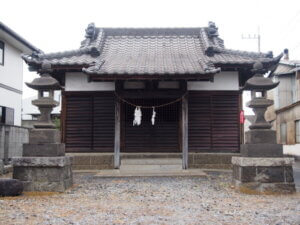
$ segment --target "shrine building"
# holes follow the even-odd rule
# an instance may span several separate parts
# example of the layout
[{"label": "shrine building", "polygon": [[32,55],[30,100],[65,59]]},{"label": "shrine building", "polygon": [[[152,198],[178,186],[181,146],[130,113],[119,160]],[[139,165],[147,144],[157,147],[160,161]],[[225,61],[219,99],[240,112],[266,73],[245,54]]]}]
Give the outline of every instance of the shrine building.
[{"label": "shrine building", "polygon": [[[252,69],[255,62],[260,61],[267,70],[273,69],[281,57],[273,57],[272,53],[257,53],[226,49],[214,23],[210,22],[207,27],[191,28],[98,28],[91,23],[86,30],[85,39],[81,43],[80,49],[48,54],[39,53],[23,56],[31,71],[43,72],[42,65],[47,64],[51,66],[50,76],[58,80],[63,89],[62,94],[61,129],[62,139],[66,147],[66,153],[79,157],[73,161],[77,165],[85,165],[89,168],[119,168],[123,157],[130,155],[174,155],[180,157],[184,169],[196,166],[196,158],[202,156],[234,155],[239,153],[243,137],[243,125],[240,120],[242,108],[242,93],[241,88],[253,74]],[[88,163],[84,163],[84,158],[89,156]]]}]

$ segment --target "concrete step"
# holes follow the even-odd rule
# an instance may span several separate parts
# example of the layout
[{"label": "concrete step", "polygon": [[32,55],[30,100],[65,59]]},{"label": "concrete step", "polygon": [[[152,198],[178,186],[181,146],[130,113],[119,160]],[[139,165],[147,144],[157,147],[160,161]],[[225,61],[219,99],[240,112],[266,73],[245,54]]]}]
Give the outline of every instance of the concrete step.
[{"label": "concrete step", "polygon": [[124,159],[147,159],[164,158],[181,158],[182,154],[183,153],[177,152],[179,153],[122,153],[121,151],[121,158]]},{"label": "concrete step", "polygon": [[121,165],[180,165],[182,164],[182,160],[179,158],[154,158],[150,159],[122,159],[121,161]]},{"label": "concrete step", "polygon": [[153,171],[134,171],[114,170],[104,170],[98,171],[95,175],[95,177],[179,177],[183,176],[183,177],[187,176],[198,177],[207,177],[207,175],[203,170],[197,169],[190,169],[188,170],[168,171],[161,172],[160,170],[159,172]]},{"label": "concrete step", "polygon": [[157,172],[162,171],[160,172],[174,171],[178,171],[182,170],[182,166],[180,165],[121,165],[120,170],[123,171],[133,171],[131,172],[138,171],[147,171],[152,172],[156,171]]}]

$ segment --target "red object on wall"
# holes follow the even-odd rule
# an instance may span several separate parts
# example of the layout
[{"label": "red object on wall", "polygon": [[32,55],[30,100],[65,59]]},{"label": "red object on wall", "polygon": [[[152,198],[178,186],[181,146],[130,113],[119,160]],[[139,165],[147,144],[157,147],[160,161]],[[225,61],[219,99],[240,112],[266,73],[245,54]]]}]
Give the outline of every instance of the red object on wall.
[{"label": "red object on wall", "polygon": [[240,124],[244,124],[245,120],[245,117],[244,112],[242,109],[240,112]]}]

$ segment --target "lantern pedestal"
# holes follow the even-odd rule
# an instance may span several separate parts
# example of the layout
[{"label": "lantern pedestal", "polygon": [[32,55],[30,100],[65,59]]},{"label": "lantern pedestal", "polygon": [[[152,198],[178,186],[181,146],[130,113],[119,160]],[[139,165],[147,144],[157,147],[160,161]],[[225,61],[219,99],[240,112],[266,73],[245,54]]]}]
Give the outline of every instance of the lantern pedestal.
[{"label": "lantern pedestal", "polygon": [[32,104],[38,107],[41,113],[40,116],[34,125],[34,129],[29,132],[29,144],[23,144],[23,157],[15,158],[13,160],[13,178],[21,180],[24,185],[24,191],[35,191],[58,192],[63,192],[68,188],[72,186],[73,182],[72,170],[71,165],[72,161],[70,157],[65,156],[65,145],[60,140],[60,131],[54,128],[56,127],[51,120],[51,112],[54,107],[58,106],[58,102],[54,100],[54,91],[61,89],[59,83],[47,73],[51,71],[51,65],[47,64],[42,64],[42,77],[34,79],[32,83],[26,83],[29,87],[38,91],[38,99],[32,101]]},{"label": "lantern pedestal", "polygon": [[273,105],[273,101],[266,98],[266,91],[274,88],[280,83],[275,83],[270,79],[263,76],[266,71],[261,63],[256,62],[253,70],[256,74],[246,82],[244,90],[251,90],[251,100],[247,104],[248,107],[252,108],[255,114],[254,122],[249,127],[249,131],[245,132],[245,144],[241,144],[241,157],[232,157],[233,173],[233,183],[235,187],[245,192],[280,193],[291,193],[295,192],[295,186],[293,176],[293,170],[292,165],[295,159],[283,157],[283,146],[276,143],[276,132],[271,129],[271,124],[265,120],[264,115],[267,107]]},{"label": "lantern pedestal", "polygon": [[29,132],[29,144],[23,144],[23,156],[26,157],[48,157],[65,156],[65,145],[62,143],[60,143],[60,131],[59,131],[55,129],[34,129]]},{"label": "lantern pedestal", "polygon": [[245,144],[241,145],[241,156],[248,157],[283,157],[283,148],[281,144],[277,144],[276,141],[276,131],[264,129],[259,129],[261,130],[252,130],[245,132]]},{"label": "lantern pedestal", "polygon": [[34,191],[57,192],[63,192],[73,185],[73,180],[71,164],[72,160],[70,157],[65,156],[65,145],[60,142],[60,131],[53,129],[32,129],[29,133],[29,144],[23,144],[23,157],[15,158],[13,160],[13,178],[21,180],[24,186],[24,191]]}]

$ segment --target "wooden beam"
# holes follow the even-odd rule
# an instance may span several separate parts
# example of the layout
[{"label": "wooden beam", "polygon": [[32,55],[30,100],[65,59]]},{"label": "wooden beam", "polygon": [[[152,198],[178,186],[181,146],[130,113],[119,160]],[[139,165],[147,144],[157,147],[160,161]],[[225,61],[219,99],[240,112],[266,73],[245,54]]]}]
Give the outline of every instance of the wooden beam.
[{"label": "wooden beam", "polygon": [[154,91],[150,92],[142,91],[127,91],[117,92],[118,95],[123,98],[136,99],[145,99],[162,98],[171,99],[178,98],[185,94],[185,92],[181,91],[165,90],[167,91]]},{"label": "wooden beam", "polygon": [[162,80],[166,81],[181,80],[191,80],[204,81],[211,80],[212,78],[215,74],[213,73],[211,74],[174,74],[170,75],[166,74],[156,75],[158,74],[148,75],[150,74],[143,75],[145,74],[135,75],[121,74],[117,75],[105,74],[98,74],[94,75],[92,74],[88,74],[90,77],[91,81],[97,82],[98,81],[107,81],[128,80],[137,80],[135,81],[144,80]]},{"label": "wooden beam", "polygon": [[188,101],[187,96],[184,96],[182,100],[182,114],[181,112],[182,118],[182,165],[183,169],[188,169]]},{"label": "wooden beam", "polygon": [[121,120],[120,115],[121,117],[120,103],[119,99],[115,99],[115,129],[114,146],[114,167],[115,169],[119,169],[120,167],[120,136],[120,122]]}]

